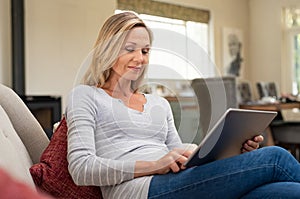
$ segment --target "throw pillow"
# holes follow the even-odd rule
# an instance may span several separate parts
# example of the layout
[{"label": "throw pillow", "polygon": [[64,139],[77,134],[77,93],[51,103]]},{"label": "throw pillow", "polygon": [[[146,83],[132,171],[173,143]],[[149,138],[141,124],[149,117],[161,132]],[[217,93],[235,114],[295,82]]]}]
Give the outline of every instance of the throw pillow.
[{"label": "throw pillow", "polygon": [[72,178],[69,173],[68,169],[67,154],[67,126],[65,118],[63,117],[59,125],[56,129],[53,135],[49,144],[41,156],[40,163],[34,165],[30,168],[30,172],[36,185],[41,189],[45,191],[53,196],[57,198],[72,199],[76,198],[77,199],[89,198],[90,199],[102,199],[102,196],[100,188],[96,186],[78,186],[73,182]]}]

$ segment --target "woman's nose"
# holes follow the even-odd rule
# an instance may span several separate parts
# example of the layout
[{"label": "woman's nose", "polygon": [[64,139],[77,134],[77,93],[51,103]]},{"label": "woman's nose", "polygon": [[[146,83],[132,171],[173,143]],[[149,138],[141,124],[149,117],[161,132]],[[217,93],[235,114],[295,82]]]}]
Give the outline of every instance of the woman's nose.
[{"label": "woman's nose", "polygon": [[141,49],[137,50],[136,50],[134,58],[134,60],[140,62],[141,64],[144,60],[144,57]]}]

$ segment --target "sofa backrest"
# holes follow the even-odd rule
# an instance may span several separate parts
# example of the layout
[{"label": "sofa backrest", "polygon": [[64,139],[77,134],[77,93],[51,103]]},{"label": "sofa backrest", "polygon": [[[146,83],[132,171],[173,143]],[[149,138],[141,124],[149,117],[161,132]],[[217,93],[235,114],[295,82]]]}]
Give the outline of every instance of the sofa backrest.
[{"label": "sofa backrest", "polygon": [[26,183],[27,184],[34,186],[34,184],[30,174],[29,169],[31,167],[32,163],[31,159],[27,150],[25,146],[16,132],[11,123],[6,113],[0,104],[0,122],[1,120],[0,129],[0,167],[5,169],[8,173],[17,179]]},{"label": "sofa backrest", "polygon": [[[40,157],[42,153],[49,143],[49,140],[41,126],[21,99],[12,89],[1,84],[0,85],[0,104],[7,115],[14,129],[24,145],[31,159],[33,164],[39,162]],[[1,120],[0,127],[2,124]]]}]

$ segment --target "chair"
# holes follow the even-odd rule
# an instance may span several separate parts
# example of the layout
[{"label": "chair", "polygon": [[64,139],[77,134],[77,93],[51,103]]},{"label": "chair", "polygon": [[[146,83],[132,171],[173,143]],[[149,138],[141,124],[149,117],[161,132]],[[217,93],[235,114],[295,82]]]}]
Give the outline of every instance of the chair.
[{"label": "chair", "polygon": [[279,117],[275,120],[273,121],[271,125],[271,129],[273,137],[275,144],[283,147],[290,151],[299,162],[300,160],[300,114],[299,112],[294,110],[295,109],[283,109],[278,112]]},{"label": "chair", "polygon": [[256,85],[258,93],[259,99],[263,99],[261,98],[266,97],[268,96],[268,93],[266,89],[266,86],[264,82],[257,82]]},{"label": "chair", "polygon": [[239,82],[237,86],[237,90],[239,91],[238,95],[239,101],[240,103],[245,104],[253,102],[253,99],[251,89],[249,82],[248,82],[242,81],[244,82]]},{"label": "chair", "polygon": [[300,122],[292,122],[278,121],[279,120],[275,121],[271,124],[271,129],[273,137],[275,144],[284,148],[291,152],[292,155],[299,161],[300,161]]},{"label": "chair", "polygon": [[278,97],[278,93],[277,84],[276,86],[275,82],[269,82],[268,85],[267,89],[268,91],[268,95],[277,99],[278,99],[279,95]]},{"label": "chair", "polygon": [[206,135],[206,134],[213,126],[216,122],[221,116],[228,108],[237,108],[238,106],[236,91],[236,77],[215,77],[213,78],[198,78],[192,80],[191,85],[197,97],[200,110],[200,123],[202,130],[202,135]]},{"label": "chair", "polygon": [[257,82],[257,84],[256,84],[260,100],[261,99],[264,97],[272,97],[276,99],[278,99],[278,90],[275,82]]}]

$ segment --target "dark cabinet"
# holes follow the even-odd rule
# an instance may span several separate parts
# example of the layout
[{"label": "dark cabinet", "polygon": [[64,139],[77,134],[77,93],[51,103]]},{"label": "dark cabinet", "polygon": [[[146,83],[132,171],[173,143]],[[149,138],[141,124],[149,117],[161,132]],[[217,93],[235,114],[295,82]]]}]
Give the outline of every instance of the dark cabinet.
[{"label": "dark cabinet", "polygon": [[22,99],[29,109],[39,122],[45,131],[45,132],[50,140],[51,139],[53,132],[53,124],[60,121],[62,115],[61,110],[61,97],[57,96],[21,96]]}]

